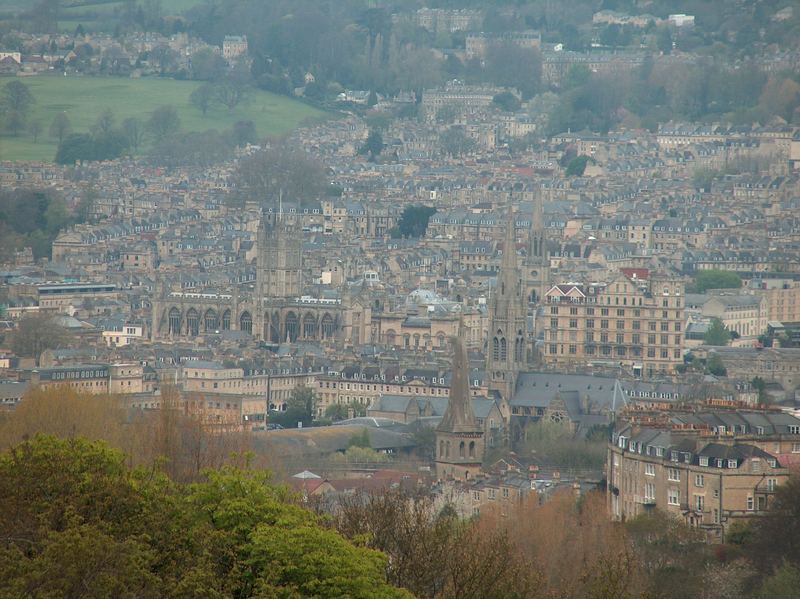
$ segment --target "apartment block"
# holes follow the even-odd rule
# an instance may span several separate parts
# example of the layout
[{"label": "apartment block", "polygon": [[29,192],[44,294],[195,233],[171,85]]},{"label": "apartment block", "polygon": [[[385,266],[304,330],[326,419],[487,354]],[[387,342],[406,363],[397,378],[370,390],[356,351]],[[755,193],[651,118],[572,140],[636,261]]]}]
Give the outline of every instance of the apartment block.
[{"label": "apartment block", "polygon": [[544,332],[543,355],[545,363],[555,368],[570,368],[595,364],[629,367],[634,375],[647,377],[673,372],[675,365],[682,363],[684,344],[684,286],[680,279],[667,275],[661,275],[642,269],[623,269],[606,283],[579,284],[575,283],[554,285],[545,295],[541,327]]}]

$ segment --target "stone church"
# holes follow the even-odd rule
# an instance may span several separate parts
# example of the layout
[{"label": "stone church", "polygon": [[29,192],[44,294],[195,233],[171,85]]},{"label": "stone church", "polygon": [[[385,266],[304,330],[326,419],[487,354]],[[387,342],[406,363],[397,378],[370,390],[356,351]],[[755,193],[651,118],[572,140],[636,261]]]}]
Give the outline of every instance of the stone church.
[{"label": "stone church", "polygon": [[234,285],[226,291],[209,290],[173,291],[160,284],[152,301],[151,340],[196,338],[225,331],[242,331],[265,343],[278,344],[283,342],[310,341],[354,345],[372,342],[372,311],[368,291],[361,286],[344,285],[334,297],[315,297],[304,295],[303,266],[303,235],[298,223],[278,213],[262,213],[257,235],[256,286]]}]

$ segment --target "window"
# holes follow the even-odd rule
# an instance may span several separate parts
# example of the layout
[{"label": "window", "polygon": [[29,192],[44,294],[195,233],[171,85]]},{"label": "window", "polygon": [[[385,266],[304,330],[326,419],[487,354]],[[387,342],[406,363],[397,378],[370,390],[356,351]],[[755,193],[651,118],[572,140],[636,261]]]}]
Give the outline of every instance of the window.
[{"label": "window", "polygon": [[640,336],[638,333],[632,335],[632,344],[636,345],[640,344]]},{"label": "window", "polygon": [[680,480],[680,470],[676,468],[669,468],[668,471],[668,480],[671,481],[679,482]]},{"label": "window", "polygon": [[702,456],[700,456],[699,459],[699,465],[702,466],[707,467],[708,465],[708,457]]},{"label": "window", "polygon": [[696,474],[695,477],[695,486],[698,487],[703,487],[704,485],[704,475],[702,474]]},{"label": "window", "polygon": [[607,320],[601,320],[600,327],[602,329],[608,329],[609,327],[609,321]]},{"label": "window", "polygon": [[624,316],[624,310],[623,308],[619,308],[616,312],[617,316],[620,317]]},{"label": "window", "polygon": [[586,323],[586,327],[587,329],[591,329],[594,328],[594,320],[592,319],[587,319]]},{"label": "window", "polygon": [[577,319],[570,319],[569,322],[569,327],[575,329],[573,328],[577,328],[578,324],[577,323]]},{"label": "window", "polygon": [[644,496],[645,500],[655,500],[655,483],[645,483],[644,488]]},{"label": "window", "polygon": [[645,464],[645,475],[651,476],[655,476],[655,465],[653,464],[647,463],[649,464]]},{"label": "window", "polygon": [[768,479],[767,482],[767,489],[770,493],[774,491],[777,484],[777,480],[775,479]]},{"label": "window", "polygon": [[747,498],[747,511],[754,511],[754,500],[752,496],[748,495]]},{"label": "window", "polygon": [[668,505],[680,505],[680,494],[679,490],[675,489],[668,489]]},{"label": "window", "polygon": [[800,443],[792,443],[792,447],[791,452],[794,453],[800,453]]},{"label": "window", "polygon": [[507,488],[503,488],[502,490],[502,494],[504,498],[508,498],[509,496],[509,489]]},{"label": "window", "polygon": [[789,428],[789,433],[792,434],[800,434],[800,425],[790,425]]},{"label": "window", "polygon": [[608,308],[602,308],[601,311],[601,316],[608,316],[609,312]]},{"label": "window", "polygon": [[578,313],[578,308],[576,307],[570,307],[570,315],[577,315]]},{"label": "window", "polygon": [[701,512],[705,511],[704,510],[704,496],[702,495],[696,495],[694,496],[695,500],[695,503],[696,511]]},{"label": "window", "polygon": [[635,320],[637,321],[633,321],[632,326],[634,330],[640,330],[641,328],[641,321]]},{"label": "window", "polygon": [[624,329],[624,321],[622,320],[618,320],[616,323],[616,328],[619,329]]}]

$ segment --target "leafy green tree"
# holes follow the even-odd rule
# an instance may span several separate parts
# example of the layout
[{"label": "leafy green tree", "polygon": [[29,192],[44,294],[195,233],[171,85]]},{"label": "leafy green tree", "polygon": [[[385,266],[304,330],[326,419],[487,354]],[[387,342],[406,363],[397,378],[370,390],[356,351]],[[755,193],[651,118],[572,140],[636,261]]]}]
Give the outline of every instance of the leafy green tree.
[{"label": "leafy green tree", "polygon": [[727,375],[727,371],[721,358],[718,354],[714,353],[707,359],[706,369],[711,375],[723,377]]},{"label": "leafy green tree", "polygon": [[6,84],[3,89],[3,93],[0,99],[0,110],[5,117],[5,124],[7,129],[15,136],[24,128],[27,117],[31,107],[36,101],[28,86],[20,81],[14,80]]},{"label": "leafy green tree", "polygon": [[519,99],[511,92],[502,92],[493,96],[493,103],[502,110],[508,112],[515,112],[519,110],[521,106]]},{"label": "leafy green tree", "polygon": [[581,176],[584,174],[587,164],[591,160],[589,156],[582,155],[571,160],[567,166],[565,173],[567,177],[574,176]]},{"label": "leafy green tree", "polygon": [[794,599],[800,587],[800,567],[785,562],[772,575],[765,579],[757,595],[757,599]]},{"label": "leafy green tree", "polygon": [[407,206],[404,210],[398,223],[398,233],[403,237],[420,238],[425,235],[430,217],[436,213],[436,209],[432,207],[422,206]]},{"label": "leafy green tree", "polygon": [[270,421],[286,427],[296,428],[299,422],[305,427],[310,426],[316,414],[316,407],[318,400],[316,393],[312,388],[300,386],[293,389],[288,401],[287,406],[285,411],[270,414]]},{"label": "leafy green tree", "polygon": [[0,455],[0,529],[4,534],[0,550],[0,595],[56,597],[240,597],[410,597],[407,593],[386,583],[387,558],[379,551],[354,545],[323,523],[316,515],[293,504],[293,497],[282,487],[272,486],[268,473],[228,468],[207,471],[204,481],[189,485],[175,483],[155,469],[129,471],[124,454],[101,443],[79,438],[64,439],[39,435]]},{"label": "leafy green tree", "polygon": [[371,448],[371,444],[368,431],[366,427],[363,427],[360,433],[357,433],[352,436],[348,444],[348,447]]},{"label": "leafy green tree", "polygon": [[725,346],[731,341],[731,335],[719,318],[713,318],[709,327],[709,328],[704,337],[704,342],[706,345],[719,346]]},{"label": "leafy green tree", "polygon": [[382,135],[378,129],[373,128],[370,131],[364,145],[360,148],[359,153],[364,154],[369,154],[370,160],[374,160],[382,152],[384,144]]},{"label": "leafy green tree", "polygon": [[737,289],[742,287],[742,280],[739,275],[733,272],[715,269],[699,271],[696,275],[693,284],[687,285],[687,292],[694,293],[703,293],[710,289]]}]

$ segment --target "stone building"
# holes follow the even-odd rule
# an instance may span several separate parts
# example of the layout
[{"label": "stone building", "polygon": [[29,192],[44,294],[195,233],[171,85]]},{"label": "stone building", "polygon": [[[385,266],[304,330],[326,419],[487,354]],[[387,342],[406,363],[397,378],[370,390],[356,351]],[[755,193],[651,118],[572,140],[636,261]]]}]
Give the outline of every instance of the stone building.
[{"label": "stone building", "polygon": [[687,524],[704,529],[712,541],[724,542],[726,533],[733,522],[759,515],[767,510],[778,485],[783,484],[790,475],[791,452],[800,452],[800,419],[782,412],[728,411],[690,416],[672,428],[653,428],[624,423],[614,433],[608,449],[608,506],[612,517],[619,520],[630,519],[655,508],[684,519]]},{"label": "stone building", "polygon": [[436,428],[435,449],[435,462],[437,479],[468,479],[480,473],[483,460],[485,446],[484,431],[477,421],[473,411],[469,383],[469,363],[465,344],[458,337],[454,338],[453,379],[447,407],[440,423]]},{"label": "stone building", "polygon": [[635,376],[649,377],[670,373],[683,359],[684,337],[684,286],[681,279],[667,274],[652,273],[645,269],[623,269],[606,283],[580,284],[561,284],[553,286],[545,295],[543,360],[550,366],[572,368],[593,363],[628,367]]}]

